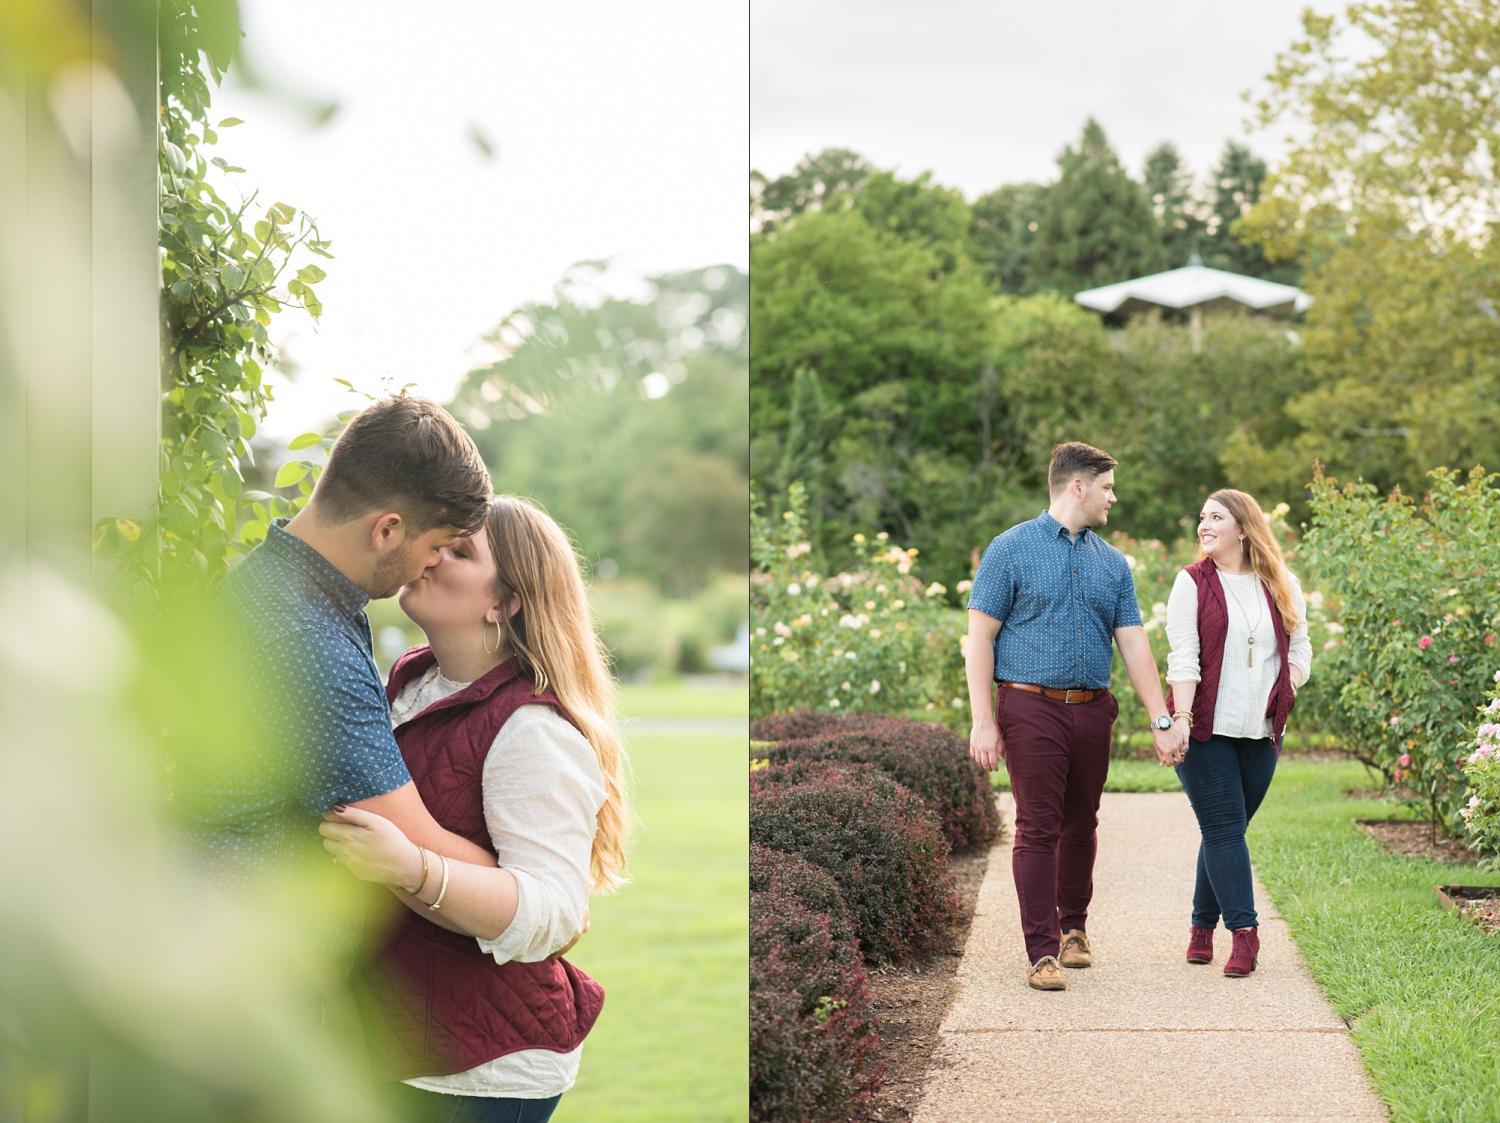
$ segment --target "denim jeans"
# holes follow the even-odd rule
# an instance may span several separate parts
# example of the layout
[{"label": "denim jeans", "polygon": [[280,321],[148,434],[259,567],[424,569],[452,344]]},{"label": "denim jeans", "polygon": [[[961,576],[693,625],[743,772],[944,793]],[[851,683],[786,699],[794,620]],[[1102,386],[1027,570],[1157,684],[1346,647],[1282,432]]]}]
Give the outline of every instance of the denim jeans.
[{"label": "denim jeans", "polygon": [[1232,930],[1259,926],[1254,903],[1252,872],[1245,836],[1248,823],[1263,800],[1273,778],[1278,757],[1269,738],[1242,738],[1215,736],[1204,742],[1192,741],[1183,762],[1175,768],[1197,818],[1202,837],[1198,854],[1192,925],[1214,929],[1222,916],[1226,928]]},{"label": "denim jeans", "polygon": [[400,1083],[390,1087],[398,1117],[405,1123],[547,1123],[558,1105],[562,1095],[542,1099],[495,1098],[435,1093]]}]

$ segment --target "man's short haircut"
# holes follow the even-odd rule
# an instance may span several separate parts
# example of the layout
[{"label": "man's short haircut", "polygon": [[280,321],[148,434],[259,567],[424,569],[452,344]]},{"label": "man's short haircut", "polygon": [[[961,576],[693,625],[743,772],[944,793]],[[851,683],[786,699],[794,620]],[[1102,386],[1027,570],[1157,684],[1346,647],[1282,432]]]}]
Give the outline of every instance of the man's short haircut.
[{"label": "man's short haircut", "polygon": [[1048,476],[1050,493],[1055,494],[1066,487],[1075,478],[1081,478],[1087,483],[1091,483],[1095,477],[1116,467],[1117,461],[1099,449],[1082,442],[1069,442],[1056,445],[1052,453]]},{"label": "man's short haircut", "polygon": [[483,525],[493,493],[489,473],[471,437],[442,406],[422,398],[400,395],[378,401],[353,418],[334,444],[312,497],[320,521],[339,526],[378,509],[398,512],[407,525],[407,535],[419,535],[441,525],[471,533]]}]

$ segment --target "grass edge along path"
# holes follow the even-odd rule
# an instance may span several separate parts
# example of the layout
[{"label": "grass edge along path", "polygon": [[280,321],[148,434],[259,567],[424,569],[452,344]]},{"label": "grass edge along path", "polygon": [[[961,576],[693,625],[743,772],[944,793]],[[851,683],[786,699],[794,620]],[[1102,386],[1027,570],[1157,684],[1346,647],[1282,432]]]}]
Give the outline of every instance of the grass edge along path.
[{"label": "grass edge along path", "polygon": [[[1174,769],[1165,767],[1150,761],[1122,759],[1112,759],[1104,788],[1105,792],[1120,792],[1137,793],[1171,791],[1181,791],[1181,785]],[[998,791],[1010,791],[1010,782],[1005,766],[1002,761],[997,770],[990,774],[991,785]]]},{"label": "grass edge along path", "polygon": [[1445,882],[1500,884],[1500,875],[1479,873],[1473,868],[1387,854],[1351,820],[1398,816],[1393,805],[1349,798],[1346,792],[1370,786],[1367,772],[1356,762],[1311,763],[1283,759],[1264,803],[1250,827],[1249,844],[1254,867],[1335,1012],[1349,1024],[1366,1070],[1395,1122],[1491,1123],[1500,1118],[1500,940],[1438,905],[1432,887]]},{"label": "grass edge along path", "polygon": [[[630,854],[632,882],[615,893],[591,901],[591,930],[567,958],[602,983],[607,993],[604,1010],[584,1046],[578,1082],[561,1100],[554,1123],[714,1123],[745,1120],[748,1110],[748,780],[744,738],[656,733],[629,736],[638,824]],[[630,716],[735,717],[748,713],[747,688],[697,691],[680,684],[664,684],[664,689],[634,688],[622,700]]]}]

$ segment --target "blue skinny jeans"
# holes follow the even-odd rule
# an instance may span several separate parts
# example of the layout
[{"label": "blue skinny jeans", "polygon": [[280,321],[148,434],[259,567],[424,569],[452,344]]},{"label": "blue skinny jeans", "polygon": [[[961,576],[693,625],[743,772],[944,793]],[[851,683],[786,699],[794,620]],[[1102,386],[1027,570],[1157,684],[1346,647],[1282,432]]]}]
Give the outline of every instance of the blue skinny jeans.
[{"label": "blue skinny jeans", "polygon": [[1236,738],[1215,735],[1205,742],[1192,741],[1183,762],[1175,768],[1197,818],[1202,837],[1198,854],[1191,924],[1213,930],[1221,917],[1227,930],[1258,926],[1250,860],[1245,838],[1248,823],[1260,805],[1272,781],[1278,758],[1269,738]]},{"label": "blue skinny jeans", "polygon": [[561,1095],[543,1099],[492,1098],[435,1093],[402,1084],[388,1086],[397,1116],[404,1123],[547,1123],[561,1099]]}]

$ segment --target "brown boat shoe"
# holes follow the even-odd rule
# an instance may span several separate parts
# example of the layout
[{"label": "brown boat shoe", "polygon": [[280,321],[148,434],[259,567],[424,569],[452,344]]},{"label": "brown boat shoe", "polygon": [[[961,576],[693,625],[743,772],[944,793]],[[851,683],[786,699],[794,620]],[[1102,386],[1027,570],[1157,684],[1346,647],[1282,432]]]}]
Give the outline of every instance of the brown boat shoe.
[{"label": "brown boat shoe", "polygon": [[1067,989],[1067,984],[1062,975],[1057,958],[1053,956],[1044,956],[1036,964],[1028,966],[1027,979],[1029,986],[1034,989],[1050,991]]},{"label": "brown boat shoe", "polygon": [[1086,968],[1091,966],[1093,961],[1088,938],[1085,932],[1079,928],[1064,933],[1061,943],[1058,959],[1061,966],[1069,968]]}]

